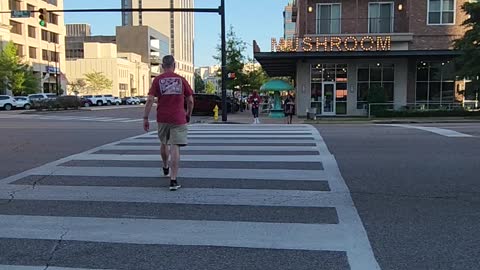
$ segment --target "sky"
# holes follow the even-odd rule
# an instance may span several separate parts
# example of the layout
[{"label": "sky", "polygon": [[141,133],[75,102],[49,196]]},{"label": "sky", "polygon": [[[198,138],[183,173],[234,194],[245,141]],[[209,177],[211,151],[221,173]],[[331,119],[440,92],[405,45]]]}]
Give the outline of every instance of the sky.
[{"label": "sky", "polygon": [[[271,37],[279,38],[283,36],[283,11],[289,0],[225,0],[226,4],[226,17],[227,31],[231,24],[238,37],[247,43],[246,55],[252,57],[253,53],[252,42],[256,40],[262,51],[270,51]],[[216,47],[220,42],[220,16],[212,13],[195,13],[195,66],[208,66],[218,64],[212,56],[216,54]],[[91,25],[92,29],[92,35],[115,35],[115,27],[121,25],[121,13],[66,13],[65,18],[65,23],[87,23]],[[121,8],[121,0],[64,0],[64,9],[103,8]],[[195,7],[210,8],[216,8],[220,5],[220,0],[195,0]],[[159,1],[170,1],[168,0],[156,0]]]}]

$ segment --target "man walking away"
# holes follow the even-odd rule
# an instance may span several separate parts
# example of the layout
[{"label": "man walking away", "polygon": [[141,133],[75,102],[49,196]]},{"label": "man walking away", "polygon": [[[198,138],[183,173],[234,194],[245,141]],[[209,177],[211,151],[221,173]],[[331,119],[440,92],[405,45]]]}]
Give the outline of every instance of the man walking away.
[{"label": "man walking away", "polygon": [[[155,78],[150,89],[144,113],[144,130],[148,132],[150,127],[148,118],[155,96],[158,100],[157,105],[157,112],[158,134],[161,144],[161,156],[163,163],[163,170],[164,176],[170,175],[170,191],[178,190],[181,186],[177,180],[177,176],[180,160],[180,148],[187,145],[187,140],[188,130],[187,125],[190,121],[191,116],[194,106],[193,91],[185,78],[175,73],[175,60],[173,56],[167,55],[162,60],[162,66],[165,72]],[[187,102],[187,113],[184,108],[185,98]]]}]

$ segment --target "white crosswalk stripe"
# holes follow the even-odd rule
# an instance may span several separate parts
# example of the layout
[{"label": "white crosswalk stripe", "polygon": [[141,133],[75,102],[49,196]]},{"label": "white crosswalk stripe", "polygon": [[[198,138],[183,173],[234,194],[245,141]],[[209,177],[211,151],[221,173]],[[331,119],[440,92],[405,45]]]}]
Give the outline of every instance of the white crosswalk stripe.
[{"label": "white crosswalk stripe", "polygon": [[[274,250],[327,252],[344,252],[351,270],[380,269],[375,258],[366,233],[336,161],[316,129],[307,125],[190,125],[189,146],[182,148],[181,165],[179,180],[184,187],[176,192],[171,192],[165,187],[148,187],[135,184],[145,180],[168,182],[160,170],[161,162],[156,136],[153,132],[104,145],[79,154],[73,155],[7,178],[0,180],[0,201],[34,201],[38,204],[55,202],[58,207],[68,203],[92,203],[92,209],[76,209],[74,213],[56,213],[54,209],[27,214],[19,210],[13,214],[0,206],[0,242],[4,239],[25,239],[39,241],[58,240],[97,243],[188,246],[192,248],[204,246]],[[205,212],[202,217],[166,218],[139,213],[116,215],[110,211],[98,215],[92,213],[97,203],[110,203],[121,204],[144,203],[161,205],[201,205],[207,207],[220,207],[213,211]],[[247,207],[278,207],[276,211],[265,212],[252,219],[257,214],[241,215]],[[296,218],[274,214],[293,207],[303,208],[306,213]],[[292,184],[288,189],[255,188],[262,181],[269,183],[281,183]],[[328,189],[297,189],[294,184],[324,182]],[[307,222],[311,218],[318,218],[317,214],[309,216],[310,211],[321,208],[328,210],[325,214],[325,222]],[[241,210],[230,218],[214,215],[226,206]],[[2,260],[0,255],[0,269],[38,269],[32,266],[10,266]],[[48,268],[50,269],[86,269],[85,265],[70,265],[66,261],[63,265],[71,268]],[[306,143],[314,146],[294,146],[295,143]],[[208,183],[221,185],[217,187],[208,187]],[[274,221],[268,220],[266,215],[273,215]],[[239,184],[248,183],[249,189]],[[249,142],[259,144],[254,146],[248,146]],[[330,215],[329,209],[336,215]],[[113,181],[115,185],[106,184]]]},{"label": "white crosswalk stripe", "polygon": [[[128,118],[108,117],[96,117],[74,116],[60,116],[54,115],[50,116],[35,114],[6,114],[4,115],[0,115],[0,119],[20,119],[26,120],[30,119],[41,120],[69,121],[76,121],[97,122],[101,122],[122,123],[132,123],[144,121],[141,119]],[[153,123],[154,121],[150,121]]]}]

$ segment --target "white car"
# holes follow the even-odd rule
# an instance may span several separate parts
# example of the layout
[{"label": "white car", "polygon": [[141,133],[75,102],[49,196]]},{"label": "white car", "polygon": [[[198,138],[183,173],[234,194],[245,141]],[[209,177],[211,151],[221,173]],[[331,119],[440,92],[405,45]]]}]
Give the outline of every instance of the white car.
[{"label": "white car", "polygon": [[24,96],[15,96],[14,99],[16,100],[17,104],[16,108],[22,108],[26,110],[28,110],[30,109],[32,105],[31,102],[28,97]]},{"label": "white car", "polygon": [[108,100],[102,95],[86,95],[82,97],[88,99],[92,102],[92,104],[99,106],[107,105],[108,104]]},{"label": "white car", "polygon": [[127,97],[125,102],[126,102],[127,105],[139,105],[140,103],[140,99],[135,97]]},{"label": "white car", "polygon": [[17,102],[16,101],[13,97],[6,95],[0,95],[0,108],[8,111],[17,106]]},{"label": "white car", "polygon": [[117,106],[122,104],[122,99],[118,97],[114,97],[114,99],[113,104],[117,105]]},{"label": "white car", "polygon": [[31,102],[41,100],[50,99],[54,99],[58,96],[56,94],[50,93],[39,93],[37,94],[32,94],[27,96],[27,97]]},{"label": "white car", "polygon": [[114,95],[103,95],[103,96],[107,102],[107,105],[110,105],[115,104],[116,100],[115,102],[115,97],[112,96]]}]

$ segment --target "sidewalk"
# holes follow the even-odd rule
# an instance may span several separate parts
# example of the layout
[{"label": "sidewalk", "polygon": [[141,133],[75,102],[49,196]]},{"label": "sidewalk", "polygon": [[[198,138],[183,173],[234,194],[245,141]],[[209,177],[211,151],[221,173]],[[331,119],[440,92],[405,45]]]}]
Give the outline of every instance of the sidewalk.
[{"label": "sidewalk", "polygon": [[[232,114],[228,114],[227,123],[234,124],[253,124],[253,117],[251,111],[245,111],[243,112],[239,112]],[[274,119],[269,117],[268,114],[260,114],[259,120],[261,124],[286,124],[287,117]],[[304,124],[304,119],[299,119],[295,116],[294,116],[291,124]],[[213,117],[211,117],[205,122],[212,123],[222,123],[222,117],[220,113],[218,121],[214,121]]]},{"label": "sidewalk", "polygon": [[[368,124],[408,124],[445,123],[480,123],[480,117],[433,117],[411,118],[373,118],[369,119],[366,117],[320,117],[315,120],[308,120],[304,118],[299,118],[296,116],[293,117],[293,124]],[[249,124],[253,123],[253,118],[250,110],[233,114],[228,114],[227,123],[234,124]],[[260,114],[260,120],[261,124],[286,124],[286,118],[274,119],[269,117],[268,114]],[[219,119],[215,122],[212,116],[204,122],[211,123],[223,123],[221,119],[222,115],[219,115]]]}]

